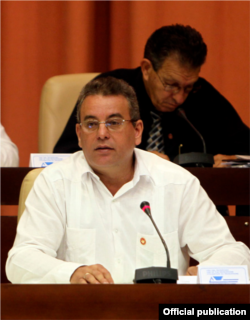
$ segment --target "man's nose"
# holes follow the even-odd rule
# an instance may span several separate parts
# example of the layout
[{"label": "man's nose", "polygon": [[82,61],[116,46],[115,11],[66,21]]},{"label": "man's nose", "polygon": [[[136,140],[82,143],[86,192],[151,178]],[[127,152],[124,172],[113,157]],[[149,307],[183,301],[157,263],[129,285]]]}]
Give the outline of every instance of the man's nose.
[{"label": "man's nose", "polygon": [[185,101],[188,95],[184,90],[183,88],[181,89],[180,90],[180,91],[174,94],[173,93],[173,97],[177,104],[180,105]]},{"label": "man's nose", "polygon": [[97,131],[98,137],[99,138],[103,139],[108,138],[109,138],[110,135],[109,130],[106,126],[106,124],[104,123],[99,123],[99,127]]}]

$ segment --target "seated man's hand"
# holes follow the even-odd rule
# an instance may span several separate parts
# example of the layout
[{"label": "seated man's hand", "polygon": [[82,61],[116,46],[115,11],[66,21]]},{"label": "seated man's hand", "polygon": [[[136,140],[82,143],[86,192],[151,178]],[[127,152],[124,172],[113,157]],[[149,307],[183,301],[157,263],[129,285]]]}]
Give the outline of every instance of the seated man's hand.
[{"label": "seated man's hand", "polygon": [[166,160],[170,161],[169,157],[167,155],[160,153],[157,151],[148,151],[155,154],[160,157],[161,157]]},{"label": "seated man's hand", "polygon": [[235,155],[226,155],[218,154],[214,156],[214,163],[213,167],[226,167],[226,165],[222,163],[224,162],[221,160],[233,160],[237,159]]},{"label": "seated man's hand", "polygon": [[75,284],[113,284],[114,282],[108,270],[101,265],[99,264],[95,264],[97,265],[84,266],[80,267],[77,269],[75,271],[72,275],[70,281],[70,283]]},{"label": "seated man's hand", "polygon": [[198,273],[198,267],[196,266],[192,266],[188,268],[186,274],[188,276],[196,276]]}]

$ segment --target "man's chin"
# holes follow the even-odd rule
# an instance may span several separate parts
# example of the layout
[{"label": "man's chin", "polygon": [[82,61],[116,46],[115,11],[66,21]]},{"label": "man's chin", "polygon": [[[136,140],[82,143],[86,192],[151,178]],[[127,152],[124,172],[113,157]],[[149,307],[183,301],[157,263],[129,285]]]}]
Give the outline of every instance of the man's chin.
[{"label": "man's chin", "polygon": [[95,159],[95,161],[93,161],[91,167],[96,168],[100,168],[98,169],[104,168],[108,168],[113,166],[114,164],[114,159],[111,159],[107,157],[104,157],[100,159]]},{"label": "man's chin", "polygon": [[163,112],[174,112],[177,108],[178,106],[177,105],[163,104],[161,105],[159,105],[157,109],[158,111]]}]

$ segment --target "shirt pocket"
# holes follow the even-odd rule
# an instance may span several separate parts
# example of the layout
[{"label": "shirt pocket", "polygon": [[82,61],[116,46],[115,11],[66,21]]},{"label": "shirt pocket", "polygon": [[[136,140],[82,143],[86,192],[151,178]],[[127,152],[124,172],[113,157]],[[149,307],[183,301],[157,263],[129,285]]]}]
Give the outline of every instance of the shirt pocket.
[{"label": "shirt pocket", "polygon": [[96,230],[94,229],[82,229],[70,228],[66,228],[66,237],[65,241],[66,247],[66,255],[65,259],[67,261],[86,264],[86,265],[95,264],[95,252],[96,238],[95,240]]},{"label": "shirt pocket", "polygon": [[[136,242],[136,268],[142,268],[154,266],[160,266],[165,267],[167,264],[167,257],[165,249],[161,240],[158,235],[150,235],[139,233],[138,232]],[[165,241],[169,251],[170,259],[171,263],[171,267],[178,268],[178,254],[179,246],[178,233],[179,232],[175,231],[170,233],[164,234],[162,236]]]}]

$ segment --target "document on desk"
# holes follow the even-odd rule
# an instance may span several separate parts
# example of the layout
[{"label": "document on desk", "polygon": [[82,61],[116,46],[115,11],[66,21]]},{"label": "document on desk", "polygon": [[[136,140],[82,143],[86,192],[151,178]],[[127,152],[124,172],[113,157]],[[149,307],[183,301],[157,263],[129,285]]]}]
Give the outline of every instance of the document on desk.
[{"label": "document on desk", "polygon": [[179,279],[177,280],[177,284],[197,284],[197,276],[179,276]]},{"label": "document on desk", "polygon": [[236,159],[234,160],[224,160],[222,161],[224,166],[230,167],[233,168],[249,168],[250,166],[250,156],[246,155],[236,155]]},{"label": "document on desk", "polygon": [[56,162],[61,161],[69,157],[72,154],[52,154],[46,153],[48,154],[42,154],[40,153],[36,154],[32,153],[31,155],[30,153],[30,160],[29,167],[36,167],[34,168],[40,167],[44,168]]},{"label": "document on desk", "polygon": [[250,283],[249,279],[247,266],[238,266],[198,266],[198,276],[179,276],[179,279],[177,280],[177,284],[248,284]]},{"label": "document on desk", "polygon": [[249,282],[248,269],[246,265],[232,266],[200,266],[199,264],[198,269],[198,277],[197,282],[201,284],[248,284]]}]

